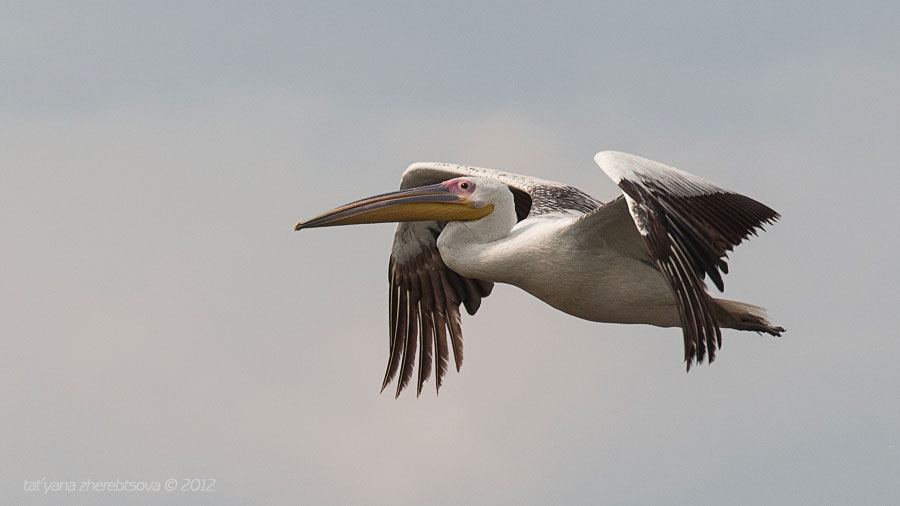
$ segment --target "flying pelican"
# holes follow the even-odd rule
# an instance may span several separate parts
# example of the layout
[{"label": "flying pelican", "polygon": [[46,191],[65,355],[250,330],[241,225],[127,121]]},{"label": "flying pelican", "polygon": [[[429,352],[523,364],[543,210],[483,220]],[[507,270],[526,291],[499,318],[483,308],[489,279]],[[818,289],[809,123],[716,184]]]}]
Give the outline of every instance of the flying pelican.
[{"label": "flying pelican", "polygon": [[398,375],[396,397],[402,392],[417,368],[417,396],[431,374],[434,361],[436,391],[440,389],[452,348],[457,371],[464,361],[459,305],[473,316],[496,282],[515,285],[565,313],[591,321],[683,328],[684,356],[688,372],[693,362],[713,361],[722,341],[720,327],[779,335],[785,330],[770,324],[762,307],[709,296],[703,280],[707,276],[722,292],[727,252],[780,215],[760,202],[722,188],[689,173],[638,156],[606,150],[593,157],[600,169],[618,185],[624,194],[604,204],[575,188],[550,181],[488,169],[444,163],[414,163],[403,173],[399,190],[359,200],[295,225],[295,230],[318,227],[398,221],[388,268],[390,308],[389,357],[381,391]]}]

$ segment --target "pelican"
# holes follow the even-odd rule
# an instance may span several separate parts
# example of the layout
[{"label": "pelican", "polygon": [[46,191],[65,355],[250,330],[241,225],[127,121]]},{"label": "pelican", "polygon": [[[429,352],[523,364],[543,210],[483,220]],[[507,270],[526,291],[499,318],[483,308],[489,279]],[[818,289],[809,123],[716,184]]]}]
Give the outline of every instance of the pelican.
[{"label": "pelican", "polygon": [[686,370],[694,363],[712,362],[721,344],[721,327],[780,336],[784,328],[771,325],[762,307],[709,296],[704,281],[707,275],[720,292],[724,290],[722,275],[727,273],[726,254],[750,235],[779,219],[779,214],[762,203],[723,188],[691,174],[642,157],[606,150],[593,157],[600,169],[618,185],[624,194],[605,204],[575,188],[550,181],[483,168],[445,163],[416,163],[408,167],[401,177],[400,190],[355,201],[295,225],[296,229],[368,223],[397,222],[388,270],[390,308],[389,357],[381,391],[397,376],[396,398],[416,373],[417,397],[435,369],[435,389],[439,392],[452,351],[457,372],[464,361],[459,305],[473,316],[496,283],[513,284],[563,312],[589,321],[682,328]]}]

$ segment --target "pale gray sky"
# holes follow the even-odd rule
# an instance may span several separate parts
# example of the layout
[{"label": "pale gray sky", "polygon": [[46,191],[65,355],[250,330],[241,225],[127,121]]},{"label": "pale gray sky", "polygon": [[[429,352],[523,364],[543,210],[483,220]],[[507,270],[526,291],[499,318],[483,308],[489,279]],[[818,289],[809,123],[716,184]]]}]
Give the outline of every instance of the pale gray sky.
[{"label": "pale gray sky", "polygon": [[[900,373],[897,164],[900,154],[900,7],[894,2],[533,4],[529,3],[243,3],[6,2],[0,20],[0,394],[0,504],[439,504],[765,505],[900,504]],[[567,182],[606,200],[618,192],[591,160],[604,148],[628,151],[674,165],[761,200],[782,213],[783,220],[733,253],[725,295],[765,306],[787,333],[781,340],[726,330],[716,364],[684,374],[679,330],[597,324],[569,318],[513,287],[499,286],[474,317],[464,317],[466,365],[448,377],[438,399],[430,386],[420,398],[377,394],[387,354],[385,275],[392,225],[292,232],[292,223],[347,201],[393,189],[409,162],[435,160],[480,165]],[[25,492],[24,481],[217,479],[214,493]]]}]

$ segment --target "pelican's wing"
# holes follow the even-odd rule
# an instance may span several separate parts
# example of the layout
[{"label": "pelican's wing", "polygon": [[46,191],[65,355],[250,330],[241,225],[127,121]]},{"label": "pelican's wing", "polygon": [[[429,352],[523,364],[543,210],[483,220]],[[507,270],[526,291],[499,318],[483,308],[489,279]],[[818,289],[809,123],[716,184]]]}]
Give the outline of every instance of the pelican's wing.
[{"label": "pelican's wing", "polygon": [[[493,287],[493,282],[463,277],[445,265],[436,246],[436,241],[444,226],[444,222],[405,222],[399,224],[395,233],[388,273],[390,307],[389,358],[382,387],[382,391],[399,372],[396,395],[400,393],[417,370],[417,395],[431,375],[433,359],[436,379],[435,386],[439,389],[449,361],[450,347],[453,351],[457,371],[461,367],[463,356],[463,340],[461,331],[459,305],[463,304],[469,314],[476,314],[482,298],[489,295]],[[561,210],[582,213],[595,209],[600,203],[573,188],[548,181],[482,168],[451,164],[427,162],[412,165],[403,173],[400,188],[404,189],[433,184],[457,177],[472,176],[493,178],[507,185],[513,193],[518,218]],[[419,361],[416,368],[417,350]]]},{"label": "pelican's wing", "polygon": [[729,272],[725,260],[728,252],[767,223],[772,223],[779,218],[778,213],[757,201],[721,188],[696,176],[638,156],[605,150],[595,156],[596,163],[622,189],[629,213],[651,258],[662,273],[674,293],[683,329],[685,346],[685,360],[689,369],[693,360],[703,362],[705,350],[709,350],[709,362],[714,361],[716,348],[721,346],[721,333],[711,306],[711,299],[702,280],[707,274],[720,291],[724,289],[721,275]]},{"label": "pelican's wing", "polygon": [[421,391],[423,384],[431,376],[433,359],[436,372],[436,388],[439,390],[449,359],[448,334],[458,371],[464,358],[459,306],[463,303],[470,314],[475,314],[481,303],[481,299],[489,295],[494,283],[464,277],[449,269],[442,260],[436,245],[436,237],[443,228],[436,222],[412,222],[398,224],[389,266],[390,306],[389,360],[382,387],[383,390],[399,371],[396,395],[406,386],[416,368],[416,356],[419,349],[419,360],[417,376],[417,396]]}]

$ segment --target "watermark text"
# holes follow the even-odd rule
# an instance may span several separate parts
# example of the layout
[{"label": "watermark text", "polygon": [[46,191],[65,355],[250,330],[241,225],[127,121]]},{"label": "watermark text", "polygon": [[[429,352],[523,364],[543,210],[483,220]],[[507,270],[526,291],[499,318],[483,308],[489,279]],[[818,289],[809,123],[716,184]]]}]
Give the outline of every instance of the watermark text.
[{"label": "watermark text", "polygon": [[24,480],[23,491],[30,493],[50,494],[59,493],[121,493],[200,492],[216,492],[216,478],[168,478],[164,480],[133,480],[117,478],[103,479],[90,479],[75,481],[53,480],[44,477],[34,480]]}]

